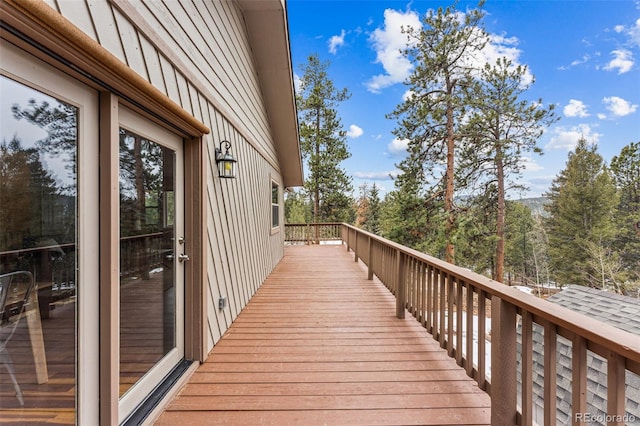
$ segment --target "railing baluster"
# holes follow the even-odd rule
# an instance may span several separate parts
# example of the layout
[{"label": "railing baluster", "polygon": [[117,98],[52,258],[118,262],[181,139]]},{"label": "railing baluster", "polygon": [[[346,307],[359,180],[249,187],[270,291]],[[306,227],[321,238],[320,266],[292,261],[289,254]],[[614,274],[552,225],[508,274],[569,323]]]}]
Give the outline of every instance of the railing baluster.
[{"label": "railing baluster", "polygon": [[446,346],[447,352],[450,357],[454,357],[454,341],[453,337],[454,321],[453,309],[454,305],[454,279],[450,274],[447,278],[447,337]]},{"label": "railing baluster", "polygon": [[420,319],[422,326],[426,328],[428,311],[427,310],[427,293],[428,295],[427,288],[427,267],[424,262],[420,262],[420,267],[421,289],[421,317]]},{"label": "railing baluster", "polygon": [[572,343],[572,425],[576,426],[585,424],[581,418],[587,411],[587,346],[586,339],[575,334]]},{"label": "railing baluster", "polygon": [[371,237],[368,237],[368,262],[367,279],[369,280],[373,280],[374,270],[374,257],[373,253],[374,247],[374,243]]},{"label": "railing baluster", "polygon": [[463,322],[462,318],[463,308],[463,282],[460,278],[456,278],[456,298],[455,302],[456,308],[456,326],[455,330],[456,334],[456,346],[455,351],[456,357],[456,361],[459,366],[462,366],[463,355],[462,351],[463,341]]},{"label": "railing baluster", "polygon": [[439,339],[439,311],[440,311],[438,303],[439,299],[439,278],[435,267],[431,265],[430,270],[432,289],[431,307],[432,311],[431,315],[432,319],[432,327],[431,332],[435,339]]},{"label": "railing baluster", "polygon": [[478,293],[478,377],[477,381],[480,389],[485,390],[487,389],[486,373],[486,294],[484,290],[479,290]]},{"label": "railing baluster", "polygon": [[435,335],[433,324],[433,316],[434,306],[433,302],[434,298],[433,277],[433,270],[432,266],[427,264],[425,270],[426,268],[426,284],[427,288],[426,295],[426,314],[425,312],[426,320],[426,325],[427,331],[433,335]]},{"label": "railing baluster", "polygon": [[398,250],[396,252],[397,259],[396,268],[396,279],[397,283],[396,292],[396,317],[399,319],[405,319],[405,286],[404,282],[405,276],[405,263],[404,254]]},{"label": "railing baluster", "polygon": [[447,279],[446,275],[442,270],[438,270],[439,278],[439,339],[440,345],[443,349],[445,346],[445,314],[446,316],[445,307],[445,288]]},{"label": "railing baluster", "polygon": [[466,367],[467,375],[473,378],[473,363],[474,359],[473,350],[474,320],[474,288],[469,282],[466,283]]}]

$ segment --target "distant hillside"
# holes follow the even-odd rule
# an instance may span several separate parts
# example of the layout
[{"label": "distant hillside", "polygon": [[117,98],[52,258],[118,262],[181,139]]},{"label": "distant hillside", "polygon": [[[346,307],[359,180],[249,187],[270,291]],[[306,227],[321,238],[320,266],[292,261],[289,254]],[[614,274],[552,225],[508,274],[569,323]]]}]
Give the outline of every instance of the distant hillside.
[{"label": "distant hillside", "polygon": [[537,197],[533,198],[527,198],[514,201],[524,204],[529,207],[534,215],[541,215],[546,216],[548,213],[544,211],[544,206],[550,204],[550,199],[546,197]]}]

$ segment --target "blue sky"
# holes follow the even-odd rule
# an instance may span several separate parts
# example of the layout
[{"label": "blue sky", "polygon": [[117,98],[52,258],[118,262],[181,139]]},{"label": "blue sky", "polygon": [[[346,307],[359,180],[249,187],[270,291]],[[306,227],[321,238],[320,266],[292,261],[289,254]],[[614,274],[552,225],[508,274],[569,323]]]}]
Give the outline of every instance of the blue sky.
[{"label": "blue sky", "polygon": [[[537,144],[545,153],[541,156],[533,154],[522,160],[528,165],[520,181],[529,187],[528,193],[511,193],[510,198],[539,196],[545,192],[558,172],[564,168],[568,154],[581,136],[598,145],[598,151],[608,161],[630,142],[640,141],[640,0],[547,0],[486,1],[484,27],[493,37],[484,55],[489,58],[506,55],[516,63],[527,65],[536,81],[525,96],[533,100],[541,98],[545,104],[554,104],[561,119],[547,130]],[[394,121],[385,118],[401,101],[407,89],[402,82],[411,70],[411,65],[397,53],[404,39],[400,32],[400,25],[417,25],[429,9],[449,6],[451,2],[417,0],[407,1],[359,0],[287,0],[287,6],[294,78],[302,74],[300,67],[311,53],[317,53],[321,59],[330,61],[329,75],[337,88],[347,87],[352,97],[340,105],[338,111],[348,136],[347,140],[352,157],[341,164],[352,177],[355,193],[362,183],[376,183],[384,193],[395,188],[389,176],[397,171],[395,165],[404,158],[404,144],[393,137]],[[457,5],[460,11],[476,6],[477,2],[462,1]]]}]

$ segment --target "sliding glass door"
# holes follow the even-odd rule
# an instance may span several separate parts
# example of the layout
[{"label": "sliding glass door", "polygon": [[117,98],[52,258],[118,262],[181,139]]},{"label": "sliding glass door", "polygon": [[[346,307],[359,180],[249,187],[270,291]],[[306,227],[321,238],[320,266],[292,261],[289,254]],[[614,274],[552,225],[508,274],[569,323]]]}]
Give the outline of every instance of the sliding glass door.
[{"label": "sliding glass door", "polygon": [[[98,291],[97,268],[97,186],[98,154],[97,144],[98,97],[96,92],[41,62],[29,57],[12,44],[2,42],[2,74],[0,78],[0,241],[0,419],[20,423],[28,419],[34,424],[52,422],[59,424],[83,423],[77,407],[84,404],[88,412],[97,407],[97,387],[90,385],[97,382]],[[78,350],[83,345],[87,351]]]}]

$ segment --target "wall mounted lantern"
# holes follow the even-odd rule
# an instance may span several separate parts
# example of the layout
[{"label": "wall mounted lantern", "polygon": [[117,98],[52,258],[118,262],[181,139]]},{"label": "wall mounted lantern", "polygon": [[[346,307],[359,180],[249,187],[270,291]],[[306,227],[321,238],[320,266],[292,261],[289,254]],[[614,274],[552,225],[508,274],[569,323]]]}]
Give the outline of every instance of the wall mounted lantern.
[{"label": "wall mounted lantern", "polygon": [[[231,145],[229,141],[224,140],[220,142],[219,148],[215,148],[216,158],[216,162],[218,169],[218,173],[219,177],[224,178],[235,178],[236,170],[235,164],[236,166],[237,161],[233,155],[229,152]],[[222,151],[224,145],[225,150],[224,155]]]}]

